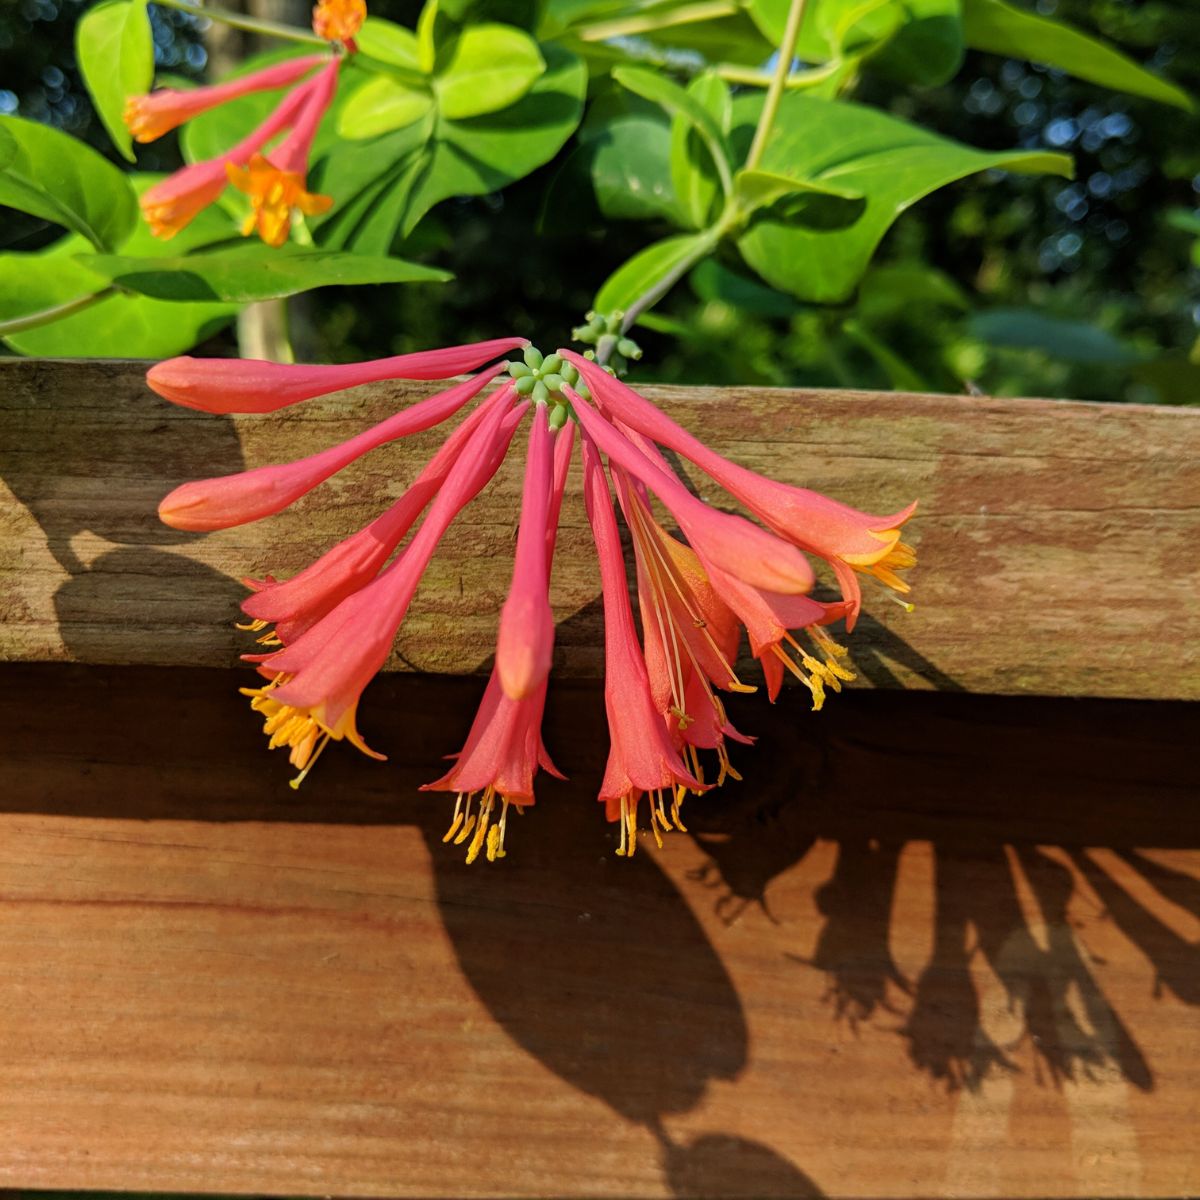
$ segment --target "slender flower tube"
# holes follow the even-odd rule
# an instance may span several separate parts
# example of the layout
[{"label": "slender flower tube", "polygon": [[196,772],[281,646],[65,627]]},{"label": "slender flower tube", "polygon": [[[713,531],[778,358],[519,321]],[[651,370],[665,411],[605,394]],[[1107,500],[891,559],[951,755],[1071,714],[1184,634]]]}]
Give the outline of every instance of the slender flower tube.
[{"label": "slender flower tube", "polygon": [[692,546],[731,574],[751,584],[785,593],[808,592],[815,581],[811,568],[797,548],[739,516],[718,511],[694,496],[672,475],[650,459],[566,385],[563,390],[586,433],[614,463],[651,489],[674,515]]},{"label": "slender flower tube", "polygon": [[361,27],[367,15],[367,8],[365,0],[320,0],[314,8],[312,16],[312,28],[316,35],[327,40],[346,42],[350,41]]},{"label": "slender flower tube", "polygon": [[357,732],[355,713],[363,690],[385,662],[424,572],[443,534],[463,507],[473,499],[494,474],[528,405],[523,403],[508,411],[499,403],[484,418],[455,463],[422,524],[406,550],[372,582],[351,595],[287,647],[270,654],[244,656],[259,663],[258,670],[269,682],[261,688],[242,690],[252,701],[252,709],[263,714],[270,747],[289,746],[289,760],[300,772],[291,785],[297,787],[329,741],[347,739],[360,750],[376,758]]},{"label": "slender flower tube", "polygon": [[[620,856],[630,856],[636,848],[637,811],[641,795],[648,794],[652,832],[660,842],[660,833],[678,826],[679,807],[687,791],[702,792],[706,787],[688,770],[673,745],[662,717],[655,710],[648,675],[634,626],[616,520],[595,445],[585,425],[583,448],[585,500],[599,559],[605,619],[605,699],[610,735],[610,751],[598,798],[605,803],[608,820],[621,822]],[[671,793],[671,814],[664,808],[664,792]]]},{"label": "slender flower tube", "polygon": [[519,530],[511,588],[500,615],[496,652],[496,669],[504,694],[514,701],[525,698],[544,682],[550,671],[554,634],[554,622],[548,595],[549,581],[545,534],[553,483],[553,447],[546,406],[537,404],[531,426]]},{"label": "slender flower tube", "polygon": [[482,390],[501,368],[497,366],[402,411],[342,443],[293,463],[265,466],[227,476],[185,483],[176,488],[158,506],[161,521],[175,528],[193,531],[209,531],[245,524],[278,512],[367,452],[390,441],[433,427],[454,413]]},{"label": "slender flower tube", "polygon": [[866,514],[813,491],[777,482],[740,466],[716,453],[644,398],[588,360],[566,349],[559,353],[579,369],[602,408],[637,431],[690,459],[772,528],[798,546],[828,560],[839,579],[847,605],[847,628],[852,629],[862,598],[855,572],[871,575],[896,592],[907,593],[910,587],[895,572],[916,565],[915,550],[901,541],[900,529],[916,510],[916,503],[886,517]]},{"label": "slender flower tube", "polygon": [[[505,856],[504,844],[509,804],[515,804],[519,812],[534,802],[533,780],[540,767],[559,779],[564,778],[550,760],[540,734],[548,683],[546,678],[531,692],[518,699],[508,697],[501,685],[498,668],[494,666],[482,701],[464,747],[453,766],[441,779],[423,786],[422,790],[452,791],[458,793],[452,821],[443,841],[462,845],[475,831],[467,849],[467,862],[473,862],[485,847],[489,862]],[[543,544],[547,575],[553,558],[558,518],[571,456],[574,426],[569,424],[554,435],[553,473]],[[501,806],[499,819],[489,827],[497,799]],[[480,793],[478,814],[471,811],[474,797]]]},{"label": "slender flower tube", "polygon": [[219,197],[227,184],[226,163],[244,164],[290,124],[305,103],[308,85],[303,85],[287,95],[268,118],[245,138],[223,155],[186,166],[142,193],[139,203],[154,236],[168,240],[187,225],[196,215]]},{"label": "slender flower tube", "polygon": [[146,383],[156,392],[176,405],[212,413],[269,413],[311,398],[371,382],[400,379],[411,380],[445,379],[471,370],[527,343],[522,338],[504,338],[363,362],[335,365],[284,364],[253,359],[204,359],[182,356],[163,361],[149,370]]},{"label": "slender flower tube", "polygon": [[251,156],[247,165],[232,161],[225,163],[229,182],[250,197],[251,210],[242,227],[243,236],[257,231],[264,242],[277,248],[287,240],[295,211],[311,216],[320,214],[332,207],[332,197],[306,192],[305,187],[309,156],[318,127],[334,96],[341,59],[334,57],[307,87],[307,95],[289,134],[268,157],[258,153]]},{"label": "slender flower tube", "polygon": [[149,143],[182,124],[222,104],[249,94],[285,87],[298,82],[311,70],[329,62],[327,53],[293,58],[220,84],[186,90],[162,88],[147,94],[132,95],[126,98],[123,119],[134,139],[140,143]]},{"label": "slender flower tube", "polygon": [[242,610],[252,619],[247,628],[258,633],[273,624],[274,628],[257,639],[264,645],[290,644],[343,600],[373,580],[443,483],[469,438],[494,404],[511,405],[511,396],[500,390],[480,405],[462,421],[405,492],[389,509],[360,531],[343,540],[286,582],[279,582],[269,576],[262,580],[243,580],[255,593],[242,602]]}]

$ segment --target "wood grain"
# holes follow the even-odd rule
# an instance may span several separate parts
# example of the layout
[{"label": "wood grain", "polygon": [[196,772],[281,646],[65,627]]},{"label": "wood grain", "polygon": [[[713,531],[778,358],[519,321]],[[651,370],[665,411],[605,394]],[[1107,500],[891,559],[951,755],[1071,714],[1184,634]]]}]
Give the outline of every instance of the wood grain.
[{"label": "wood grain", "polygon": [[415,791],[463,736],[480,681],[392,674],[371,685],[363,732],[393,758],[385,767],[335,747],[297,794],[235,694],[237,671],[27,664],[0,669],[0,1186],[408,1196],[1100,1197],[1195,1194],[1200,1187],[1200,819],[1191,710],[1180,704],[857,692],[815,719],[794,694],[773,708],[743,697],[732,716],[762,739],[736,756],[747,781],[687,805],[690,832],[619,861],[594,796],[604,749],[595,685],[554,685],[546,740],[573,782],[548,786],[510,833],[506,860],[469,867],[441,841],[448,801]]},{"label": "wood grain", "polygon": [[[909,617],[880,597],[852,639],[865,683],[983,692],[1145,697],[1200,697],[1200,599],[1195,588],[1200,501],[1200,412],[1042,401],[837,392],[647,388],[647,393],[722,452],[752,467],[872,510],[889,511],[918,496],[923,510],[911,527],[922,561],[913,574],[919,610]],[[376,385],[265,418],[223,419],[176,409],[146,391],[138,364],[18,361],[0,363],[0,659],[182,666],[229,666],[246,645],[232,627],[244,575],[290,574],[375,514],[406,485],[438,442],[437,431],[373,453],[276,519],[198,538],[163,528],[153,516],[158,499],[180,481],[307,454],[340,440],[431,390],[427,385]],[[495,619],[509,580],[520,454],[448,535],[397,643],[391,668],[450,673],[478,671],[492,655]],[[564,677],[595,677],[601,668],[596,576],[582,509],[575,494],[567,502],[553,593],[560,622],[556,669]]]}]

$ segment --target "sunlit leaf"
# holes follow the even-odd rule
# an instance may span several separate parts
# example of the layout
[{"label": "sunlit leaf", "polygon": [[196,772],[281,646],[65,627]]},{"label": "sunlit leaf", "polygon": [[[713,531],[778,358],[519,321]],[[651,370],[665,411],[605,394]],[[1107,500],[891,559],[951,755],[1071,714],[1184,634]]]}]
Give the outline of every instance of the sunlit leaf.
[{"label": "sunlit leaf", "polygon": [[127,96],[148,92],[153,80],[154,66],[153,40],[145,0],[108,0],[85,11],[76,28],[76,55],[81,74],[101,119],[115,146],[128,161],[135,161],[131,136],[123,121],[123,113]]},{"label": "sunlit leaf", "polygon": [[536,42],[525,32],[515,27],[497,24],[468,25],[455,42],[447,63],[439,68],[434,84],[441,116],[453,120],[474,117],[508,108],[526,95],[546,69],[546,64]]}]

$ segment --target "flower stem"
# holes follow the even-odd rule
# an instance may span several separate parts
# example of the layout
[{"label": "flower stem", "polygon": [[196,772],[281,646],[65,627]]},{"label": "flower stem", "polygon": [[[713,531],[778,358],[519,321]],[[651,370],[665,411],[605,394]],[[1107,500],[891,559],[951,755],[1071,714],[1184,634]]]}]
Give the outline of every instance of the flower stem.
[{"label": "flower stem", "polygon": [[268,20],[255,18],[186,0],[152,0],[157,4],[197,16],[220,22],[241,30],[318,46],[329,47],[330,43],[306,30]]},{"label": "flower stem", "polygon": [[53,307],[28,314],[5,321],[0,321],[0,337],[48,324],[79,312],[108,297],[117,293],[118,289],[114,286],[109,286],[96,293],[86,295]]},{"label": "flower stem", "polygon": [[774,73],[766,95],[751,147],[744,165],[745,170],[756,170],[763,153],[777,114],[781,98],[790,72],[805,7],[805,0],[792,0],[782,40],[778,50],[778,57]]}]

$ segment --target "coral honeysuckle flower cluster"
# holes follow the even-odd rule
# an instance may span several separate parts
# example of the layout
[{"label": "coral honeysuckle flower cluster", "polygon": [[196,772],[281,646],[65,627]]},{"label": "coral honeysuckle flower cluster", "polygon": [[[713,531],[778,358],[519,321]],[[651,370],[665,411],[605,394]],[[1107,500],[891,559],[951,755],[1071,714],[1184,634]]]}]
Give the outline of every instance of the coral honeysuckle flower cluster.
[{"label": "coral honeysuckle flower cluster", "polygon": [[199,212],[216,201],[229,183],[248,196],[252,208],[241,229],[245,236],[257,231],[263,241],[276,248],[286,242],[296,214],[318,215],[332,207],[332,198],[305,190],[309,158],[317,130],[333,99],[343,54],[354,50],[353,38],[367,15],[364,0],[322,0],[313,11],[313,31],[333,44],[333,52],[292,58],[225,83],[188,90],[166,88],[127,97],[123,120],[137,142],[148,143],[203,113],[235,99],[258,92],[289,89],[269,116],[239,143],[217,157],[186,166],[148,189],[141,198],[142,211],[154,235],[168,240],[191,222]]},{"label": "coral honeysuckle flower cluster", "polygon": [[[869,577],[898,595],[910,590],[899,573],[916,562],[900,533],[916,504],[888,516],[872,516],[806,489],[768,479],[717,454],[593,359],[565,349],[546,356],[522,339],[510,338],[349,365],[312,366],[183,357],[160,363],[148,373],[149,386],[171,402],[208,412],[260,414],[369,381],[401,379],[432,380],[477,372],[344,442],[299,461],[181,485],[161,502],[160,517],[178,529],[201,531],[231,527],[275,514],[371,449],[446,421],[481,396],[395,504],[292,578],[247,580],[252,592],[242,606],[262,651],[248,655],[264,682],[245,691],[273,748],[287,747],[297,787],[330,742],[344,740],[377,759],[357,730],[356,713],[364,689],[385,662],[427,565],[451,522],[492,478],[528,418],[523,494],[510,591],[499,616],[494,666],[469,736],[448,772],[425,788],[456,796],[446,840],[466,845],[467,860],[503,858],[508,808],[532,806],[538,770],[558,775],[540,737],[555,635],[549,588],[559,515],[575,448],[581,451],[584,499],[599,562],[605,624],[605,696],[611,746],[598,797],[619,829],[619,855],[633,855],[641,813],[655,837],[682,826],[683,800],[737,775],[728,747],[752,741],[730,724],[721,694],[757,690],[736,669],[743,628],[773,701],[787,672],[810,691],[814,710],[854,675],[829,626],[841,620],[850,631],[861,607],[860,579]],[[691,493],[662,451],[689,459],[759,520],[714,508]],[[815,576],[809,555],[829,563],[840,586],[840,600],[813,599]],[[618,508],[632,539],[640,637],[617,525]],[[678,534],[656,512],[667,512]]]}]

